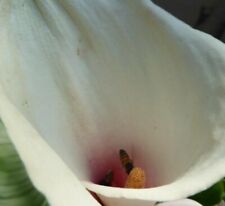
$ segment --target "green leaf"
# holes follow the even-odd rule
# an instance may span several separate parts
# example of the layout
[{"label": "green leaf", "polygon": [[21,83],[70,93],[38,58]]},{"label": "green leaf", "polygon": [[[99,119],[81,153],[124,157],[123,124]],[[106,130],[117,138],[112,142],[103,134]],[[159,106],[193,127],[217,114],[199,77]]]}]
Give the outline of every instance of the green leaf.
[{"label": "green leaf", "polygon": [[225,190],[224,189],[224,180],[221,180],[208,189],[203,191],[202,192],[190,197],[189,198],[194,200],[198,202],[204,206],[213,206],[220,203],[223,199]]},{"label": "green leaf", "polygon": [[44,196],[38,191],[35,188],[32,184],[26,172],[25,168],[16,151],[9,139],[6,131],[3,124],[0,119],[0,206],[47,206],[49,205],[46,200]]}]

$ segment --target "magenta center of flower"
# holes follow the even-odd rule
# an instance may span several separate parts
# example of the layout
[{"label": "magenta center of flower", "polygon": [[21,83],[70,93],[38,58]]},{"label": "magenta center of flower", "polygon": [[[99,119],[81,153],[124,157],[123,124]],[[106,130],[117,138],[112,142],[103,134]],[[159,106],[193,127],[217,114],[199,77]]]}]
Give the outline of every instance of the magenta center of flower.
[{"label": "magenta center of flower", "polygon": [[124,187],[124,186],[127,176],[122,165],[121,164],[120,160],[118,157],[118,153],[112,154],[114,153],[108,153],[103,156],[101,155],[97,156],[93,159],[90,161],[91,177],[91,181],[96,184],[100,184],[100,183],[106,176],[110,171],[113,173],[113,178],[110,186],[115,187]]},{"label": "magenta center of flower", "polygon": [[150,187],[154,186],[153,178],[148,178],[153,175],[148,173],[148,170],[143,166],[137,162],[132,159],[124,149],[120,149],[115,151],[114,151],[103,154],[99,152],[99,155],[93,156],[89,162],[91,173],[91,181],[96,184],[107,186],[115,187],[128,188],[137,188],[135,189],[141,188]]}]

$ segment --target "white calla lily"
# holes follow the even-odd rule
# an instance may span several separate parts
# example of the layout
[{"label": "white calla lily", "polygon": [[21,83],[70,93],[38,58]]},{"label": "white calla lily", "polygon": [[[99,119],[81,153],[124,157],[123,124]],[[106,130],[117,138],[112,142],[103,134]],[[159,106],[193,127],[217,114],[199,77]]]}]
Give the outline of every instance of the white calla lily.
[{"label": "white calla lily", "polygon": [[[158,201],[167,201],[181,199],[205,189],[217,181],[225,175],[225,138],[224,133],[225,119],[223,114],[225,110],[225,72],[225,45],[206,34],[192,29],[156,6],[150,0],[114,0],[110,1],[96,0],[1,0],[0,5],[0,115],[22,159],[35,186],[46,195],[51,205],[57,206],[84,205],[100,205],[85,188],[96,193],[107,206],[122,206],[151,205]],[[146,171],[148,189],[128,189],[102,186],[94,184],[111,166],[118,174],[117,153],[122,147],[131,154],[134,161]]]}]

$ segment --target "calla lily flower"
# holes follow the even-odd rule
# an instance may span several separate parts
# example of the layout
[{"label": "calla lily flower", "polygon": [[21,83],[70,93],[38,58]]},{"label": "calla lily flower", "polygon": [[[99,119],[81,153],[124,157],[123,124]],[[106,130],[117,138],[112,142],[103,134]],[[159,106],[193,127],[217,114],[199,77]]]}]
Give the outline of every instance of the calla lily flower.
[{"label": "calla lily flower", "polygon": [[[225,45],[208,35],[193,29],[158,7],[148,0],[55,0],[1,0],[0,7],[0,115],[34,185],[47,197],[50,204],[56,206],[68,206],[101,205],[92,196],[89,191],[94,192],[106,206],[120,206],[153,205],[157,202],[162,202],[182,199],[206,189],[220,179],[225,176],[225,82]],[[124,176],[118,161],[118,151],[123,147],[132,157],[133,161],[145,171],[147,183],[144,189],[132,189],[122,188]],[[115,187],[108,187],[96,184],[104,176],[108,169],[113,169],[115,176]],[[193,202],[186,205],[198,204]]]}]

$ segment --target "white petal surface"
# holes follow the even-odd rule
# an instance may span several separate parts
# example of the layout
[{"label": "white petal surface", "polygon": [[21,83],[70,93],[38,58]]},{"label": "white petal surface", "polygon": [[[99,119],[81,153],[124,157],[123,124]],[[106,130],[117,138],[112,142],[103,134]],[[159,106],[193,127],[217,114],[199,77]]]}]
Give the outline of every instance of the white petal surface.
[{"label": "white petal surface", "polygon": [[[0,4],[0,83],[2,88],[0,99],[0,113],[9,132],[22,157],[35,184],[53,201],[67,199],[67,205],[72,205],[77,198],[73,194],[79,182],[74,174],[80,179],[86,181],[85,185],[91,190],[96,191],[107,205],[148,205],[153,202],[180,199],[206,188],[225,175],[225,152],[224,127],[225,123],[224,112],[224,88],[225,46],[220,42],[207,35],[192,29],[163,11],[147,0],[115,0],[111,1],[95,0],[40,0],[32,1],[2,0]],[[121,148],[125,148],[130,152],[137,163],[142,164],[148,175],[152,186],[162,186],[149,189],[135,190],[108,188],[90,183],[92,173],[90,163],[98,168],[105,164],[104,156],[112,156]],[[62,193],[55,192],[45,179],[50,177]],[[69,175],[60,175],[61,182],[58,182],[58,170]],[[71,196],[65,198],[64,193],[71,191]],[[47,168],[44,163],[48,158],[50,163]],[[78,187],[86,195],[82,187]],[[34,145],[39,145],[36,151]]]},{"label": "white petal surface", "polygon": [[100,205],[86,190],[80,183],[78,179],[74,175],[64,164],[61,160],[43,140],[39,135],[32,127],[10,103],[0,90],[0,110],[2,117],[7,125],[9,134],[12,138],[12,140],[17,147],[18,151],[26,165],[27,171],[36,187],[42,191],[43,193],[47,195],[48,201],[52,206],[65,206],[74,205],[81,206],[85,205],[96,206]]},{"label": "white petal surface", "polygon": [[201,206],[200,204],[192,200],[186,199],[182,200],[176,201],[167,202],[159,204],[157,205],[160,206]]}]

